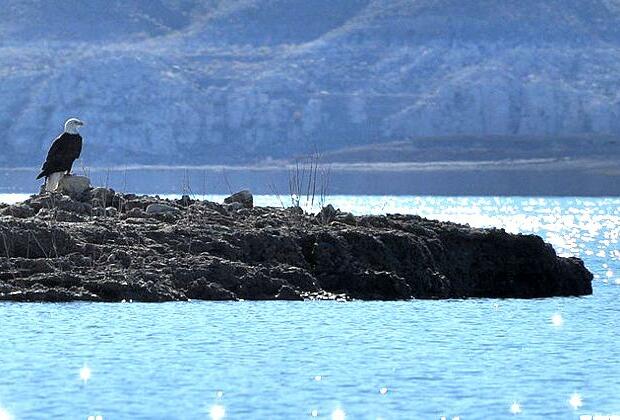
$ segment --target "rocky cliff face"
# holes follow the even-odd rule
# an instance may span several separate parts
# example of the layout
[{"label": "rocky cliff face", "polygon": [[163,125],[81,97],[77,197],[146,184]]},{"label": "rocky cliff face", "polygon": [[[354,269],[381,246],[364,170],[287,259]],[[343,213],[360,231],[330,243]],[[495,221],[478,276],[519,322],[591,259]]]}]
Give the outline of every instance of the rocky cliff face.
[{"label": "rocky cliff face", "polygon": [[36,164],[67,116],[78,115],[90,124],[84,131],[88,144],[84,158],[89,164],[242,162],[286,157],[318,148],[324,150],[423,136],[468,135],[515,135],[620,134],[620,79],[620,1],[560,1],[354,0],[328,1],[268,0],[172,0],[119,2],[111,7],[109,1],[61,2],[0,0],[0,7],[8,17],[0,22],[0,127],[1,165]]}]

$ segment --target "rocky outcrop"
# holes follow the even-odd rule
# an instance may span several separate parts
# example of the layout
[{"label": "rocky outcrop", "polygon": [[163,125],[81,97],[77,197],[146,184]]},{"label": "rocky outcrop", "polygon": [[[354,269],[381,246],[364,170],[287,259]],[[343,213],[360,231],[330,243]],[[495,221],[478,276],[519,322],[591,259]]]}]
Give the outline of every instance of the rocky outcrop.
[{"label": "rocky outcrop", "polygon": [[511,234],[495,229],[479,229],[407,215],[355,216],[329,207],[314,216],[294,208],[246,207],[237,208],[185,197],[180,200],[162,200],[156,197],[125,194],[99,188],[90,191],[79,201],[58,194],[33,197],[18,205],[2,208],[0,219],[0,299],[19,301],[57,301],[80,300],[103,301],[137,301],[269,299],[293,300],[310,299],[382,299],[496,297],[528,298],[590,294],[592,276],[579,259],[558,257],[551,246],[537,236]]}]

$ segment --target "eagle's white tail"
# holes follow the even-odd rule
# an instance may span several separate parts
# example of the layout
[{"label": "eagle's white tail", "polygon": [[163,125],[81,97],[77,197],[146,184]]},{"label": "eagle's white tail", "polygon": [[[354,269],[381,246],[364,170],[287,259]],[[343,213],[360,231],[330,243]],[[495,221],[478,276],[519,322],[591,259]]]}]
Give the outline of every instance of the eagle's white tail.
[{"label": "eagle's white tail", "polygon": [[55,192],[57,189],[60,181],[63,177],[65,173],[66,172],[57,172],[49,175],[46,179],[45,191],[50,192]]}]

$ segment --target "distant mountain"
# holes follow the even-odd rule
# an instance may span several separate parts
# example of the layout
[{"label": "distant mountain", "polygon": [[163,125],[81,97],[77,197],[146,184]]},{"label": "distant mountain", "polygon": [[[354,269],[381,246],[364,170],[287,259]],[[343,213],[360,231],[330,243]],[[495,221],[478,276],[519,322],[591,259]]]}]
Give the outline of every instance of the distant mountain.
[{"label": "distant mountain", "polygon": [[67,116],[79,116],[89,124],[83,131],[86,138],[85,163],[95,165],[138,163],[190,164],[250,162],[286,158],[317,149],[325,152],[416,138],[455,136],[549,138],[556,136],[620,136],[620,0],[193,0],[94,0],[88,1],[0,0],[0,134],[0,166],[37,165]]}]

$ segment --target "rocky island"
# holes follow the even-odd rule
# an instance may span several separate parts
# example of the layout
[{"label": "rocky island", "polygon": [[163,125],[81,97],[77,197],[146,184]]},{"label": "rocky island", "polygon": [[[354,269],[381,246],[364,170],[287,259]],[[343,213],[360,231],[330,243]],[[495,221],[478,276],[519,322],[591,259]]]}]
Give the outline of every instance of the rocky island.
[{"label": "rocky island", "polygon": [[23,301],[110,301],[247,300],[359,299],[372,300],[469,298],[474,297],[530,298],[592,294],[592,276],[580,259],[558,257],[551,246],[535,235],[510,234],[500,229],[481,229],[409,215],[359,216],[341,212],[328,205],[318,214],[307,214],[299,208],[254,207],[251,193],[244,191],[229,197],[223,204],[196,200],[188,196],[174,200],[120,193],[104,188],[79,188],[79,176],[63,193],[36,195],[17,205],[0,205],[0,300]]}]

